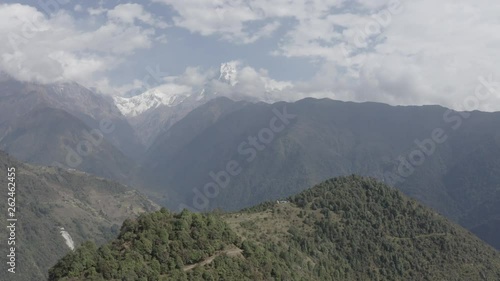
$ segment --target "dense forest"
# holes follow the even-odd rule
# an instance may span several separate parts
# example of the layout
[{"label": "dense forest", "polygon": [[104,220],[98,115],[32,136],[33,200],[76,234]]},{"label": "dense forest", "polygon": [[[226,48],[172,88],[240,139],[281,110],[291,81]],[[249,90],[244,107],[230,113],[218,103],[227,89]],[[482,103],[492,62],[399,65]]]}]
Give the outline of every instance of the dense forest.
[{"label": "dense forest", "polygon": [[[116,240],[99,248],[90,242],[84,244],[76,251],[68,255],[51,270],[49,280],[72,280],[76,277],[87,280],[222,280],[265,280],[279,276],[292,277],[288,268],[283,261],[263,247],[249,241],[242,241],[228,225],[214,215],[204,215],[184,211],[179,214],[173,214],[162,208],[161,211],[140,216],[137,220],[128,220],[124,222],[120,234]],[[195,266],[199,263],[215,257],[208,266]]]},{"label": "dense forest", "polygon": [[57,263],[49,272],[49,280],[246,280],[500,280],[500,257],[499,253],[462,228],[448,221],[436,213],[379,182],[368,178],[350,176],[330,180],[280,202],[269,202],[234,213],[214,213],[207,214],[193,213],[185,210],[177,214],[164,210],[142,215],[136,219],[129,219],[124,222],[117,238],[100,247],[90,242],[85,243]]}]

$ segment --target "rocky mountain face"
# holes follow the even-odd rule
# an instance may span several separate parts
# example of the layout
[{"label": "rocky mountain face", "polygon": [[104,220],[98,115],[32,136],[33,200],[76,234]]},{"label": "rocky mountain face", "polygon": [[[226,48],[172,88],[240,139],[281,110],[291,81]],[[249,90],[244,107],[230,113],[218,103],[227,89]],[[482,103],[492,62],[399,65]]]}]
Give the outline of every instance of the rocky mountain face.
[{"label": "rocky mountain face", "polygon": [[7,151],[21,160],[32,163],[48,165],[79,170],[103,177],[126,182],[135,166],[132,161],[113,145],[102,134],[88,126],[82,121],[64,110],[47,107],[37,107],[12,122],[10,127],[0,140],[0,149]]},{"label": "rocky mountain face", "polygon": [[[173,125],[184,117],[190,112],[197,107],[208,101],[209,99],[203,96],[184,96],[179,103],[168,103],[166,104],[159,102],[155,105],[146,109],[139,114],[133,115],[127,115],[127,118],[132,127],[136,130],[137,134],[142,142],[148,148],[160,134],[168,130]],[[138,100],[144,97],[141,95],[131,99],[136,98]],[[149,104],[150,100],[139,105],[139,107],[145,104]]]},{"label": "rocky mountain face", "polygon": [[41,164],[77,169],[105,177],[126,182],[129,173],[135,166],[134,160],[143,154],[144,148],[133,129],[110,98],[93,92],[75,83],[59,83],[43,85],[36,83],[22,82],[7,78],[0,80],[0,148],[10,153],[21,160]]},{"label": "rocky mountain face", "polygon": [[123,153],[130,157],[136,157],[141,154],[144,148],[140,143],[133,129],[118,109],[111,98],[100,94],[97,94],[78,84],[70,82],[66,83],[42,84],[27,82],[21,82],[9,79],[0,82],[0,137],[13,126],[13,121],[21,118],[35,108],[45,107],[49,107],[63,110],[81,120],[86,125],[92,129],[99,130],[104,135],[107,140]]},{"label": "rocky mountain face", "polygon": [[[136,131],[141,140],[144,145],[148,146],[152,145],[155,140],[159,135],[167,130],[178,121],[187,115],[190,111],[212,99],[218,97],[218,93],[212,90],[208,84],[204,88],[195,90],[172,88],[166,87],[151,89],[139,95],[131,97],[114,97],[114,102]],[[235,84],[236,66],[229,64],[221,64],[219,81],[230,84]],[[228,80],[231,76],[233,80]]]},{"label": "rocky mountain face", "polygon": [[[189,103],[197,102],[204,99],[206,101],[216,97],[218,93],[213,93],[211,89],[207,89],[209,86],[205,85],[207,88],[203,88],[199,91],[191,92],[190,89],[181,87],[161,87],[150,89],[139,95],[128,97],[120,97],[118,96],[113,98],[116,105],[123,115],[130,117],[135,117],[144,113],[162,106],[171,107],[177,106],[184,102]],[[222,63],[220,67],[218,81],[234,86],[238,83],[237,77],[238,67],[235,62]]]},{"label": "rocky mountain face", "polygon": [[129,122],[136,131],[143,144],[148,147],[153,144],[156,138],[193,110],[198,107],[213,99],[221,97],[229,97],[235,100],[258,102],[262,101],[270,103],[278,101],[278,97],[273,97],[272,92],[283,89],[283,85],[278,85],[273,81],[262,81],[265,86],[266,94],[256,97],[247,93],[242,93],[238,91],[239,75],[241,68],[240,64],[235,61],[220,64],[219,75],[216,82],[226,86],[226,90],[222,92],[213,86],[213,81],[209,81],[202,87],[198,89],[189,89],[181,87],[169,87],[163,86],[146,91],[139,95],[131,97],[113,97],[116,105],[124,116],[126,116]]},{"label": "rocky mountain face", "polygon": [[149,110],[153,110],[161,106],[165,106],[170,107],[176,106],[183,102],[186,98],[190,96],[190,93],[173,94],[164,92],[157,89],[153,89],[148,91],[147,91],[140,95],[128,98],[122,97],[113,97],[116,104],[119,109],[125,116],[129,116],[134,117],[144,113]]}]

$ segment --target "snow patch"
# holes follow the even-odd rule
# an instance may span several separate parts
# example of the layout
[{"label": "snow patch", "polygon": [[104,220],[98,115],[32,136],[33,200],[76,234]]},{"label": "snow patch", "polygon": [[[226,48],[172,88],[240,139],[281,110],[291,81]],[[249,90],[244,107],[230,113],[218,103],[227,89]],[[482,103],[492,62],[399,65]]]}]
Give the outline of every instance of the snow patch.
[{"label": "snow patch", "polygon": [[239,61],[231,61],[226,63],[222,63],[220,67],[220,73],[219,80],[223,82],[225,82],[231,85],[231,86],[235,86],[238,83],[237,78],[238,74],[238,70],[240,63]]},{"label": "snow patch", "polygon": [[65,240],[66,245],[72,250],[74,250],[75,249],[75,245],[73,240],[69,233],[62,227],[60,229],[60,233]]},{"label": "snow patch", "polygon": [[137,96],[128,98],[122,97],[114,97],[114,101],[121,113],[127,116],[136,116],[150,109],[165,105],[170,107],[178,105],[188,97],[190,96],[191,88],[186,86],[171,84],[172,85],[167,84],[154,89],[149,90]]},{"label": "snow patch", "polygon": [[[201,89],[186,85],[175,83],[174,79],[167,83],[150,90],[146,91],[139,95],[131,97],[123,97],[117,96],[113,97],[115,103],[122,114],[128,117],[135,117],[161,106],[174,107],[182,103],[185,104],[190,103],[199,104],[221,95],[232,97],[235,91],[245,90],[247,84],[252,84],[257,78],[257,82],[262,82],[263,86],[262,93],[249,93],[248,99],[263,101],[268,103],[272,103],[283,99],[282,92],[293,87],[293,83],[286,81],[277,81],[270,78],[266,72],[257,71],[251,68],[242,68],[242,62],[236,60],[222,63],[219,70],[219,77],[214,76],[209,79]],[[212,84],[213,81],[218,81],[226,85],[220,89]],[[244,79],[246,71],[251,73],[250,78]]]}]

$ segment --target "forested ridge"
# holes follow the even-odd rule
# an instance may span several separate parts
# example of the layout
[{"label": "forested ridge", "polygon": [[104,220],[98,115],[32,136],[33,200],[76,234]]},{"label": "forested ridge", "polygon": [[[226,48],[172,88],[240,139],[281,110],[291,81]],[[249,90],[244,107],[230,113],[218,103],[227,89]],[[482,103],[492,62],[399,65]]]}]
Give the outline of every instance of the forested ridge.
[{"label": "forested ridge", "polygon": [[462,228],[448,221],[433,211],[406,197],[401,193],[374,180],[355,176],[349,176],[329,180],[279,203],[269,202],[239,212],[202,214],[186,211],[176,214],[163,209],[157,212],[141,215],[138,219],[125,221],[117,238],[99,248],[89,241],[61,260],[49,272],[49,280],[500,280],[500,256],[498,252]]}]

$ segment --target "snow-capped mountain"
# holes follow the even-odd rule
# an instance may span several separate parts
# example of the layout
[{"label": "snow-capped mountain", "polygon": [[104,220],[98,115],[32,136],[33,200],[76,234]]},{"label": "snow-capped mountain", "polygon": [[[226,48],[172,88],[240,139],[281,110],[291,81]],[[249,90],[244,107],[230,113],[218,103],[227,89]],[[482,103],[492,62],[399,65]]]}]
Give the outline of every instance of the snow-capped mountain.
[{"label": "snow-capped mountain", "polygon": [[[219,71],[219,75],[208,81],[201,87],[196,89],[186,86],[173,84],[166,84],[156,88],[147,91],[139,95],[131,97],[114,97],[115,104],[123,115],[127,116],[129,119],[137,117],[148,111],[154,111],[154,109],[165,110],[164,108],[172,108],[182,104],[184,109],[189,108],[193,108],[219,96],[227,96],[232,99],[254,101],[262,101],[270,103],[281,100],[276,94],[291,86],[291,82],[276,81],[263,74],[258,82],[262,84],[263,92],[247,93],[245,85],[240,85],[239,77],[245,70],[240,61],[229,61],[220,65]],[[213,81],[217,80],[228,86],[226,87],[214,86]],[[161,113],[157,113],[155,119],[157,117]]]},{"label": "snow-capped mountain", "polygon": [[231,86],[235,86],[238,82],[237,79],[239,64],[241,64],[237,61],[232,61],[225,63],[221,64],[220,68],[220,72],[219,81],[227,83],[231,85]]},{"label": "snow-capped mountain", "polygon": [[160,132],[169,128],[193,109],[206,102],[209,98],[204,88],[198,91],[191,88],[178,85],[165,85],[148,91],[144,93],[130,98],[118,97],[114,97],[115,102],[122,114],[126,116],[129,122],[136,131],[143,144],[149,145]]},{"label": "snow-capped mountain", "polygon": [[[111,122],[113,129],[104,134],[105,139],[122,153],[130,157],[134,157],[142,153],[143,147],[127,119],[122,115],[111,97],[96,93],[77,83],[69,81],[45,84],[34,82],[26,82],[5,78],[0,80],[0,129],[0,137],[6,142],[6,135],[16,128],[27,125],[27,120],[39,121],[39,129],[47,135],[52,128],[48,119],[61,116],[61,110],[70,114],[72,120],[64,120],[73,125],[68,127],[58,126],[61,134],[74,137],[73,133],[68,133],[71,126],[81,128],[88,126],[87,130],[95,129],[101,131],[103,122]],[[50,163],[55,160],[48,153],[40,157],[39,163]],[[63,155],[67,149],[63,146],[59,147],[54,144],[53,150]],[[23,159],[34,159],[32,155],[24,157],[17,155],[17,157]],[[19,134],[11,137],[17,138],[25,135]],[[27,152],[24,148],[19,153]],[[43,116],[40,120],[36,116]],[[39,144],[44,144],[41,139]],[[51,110],[42,111],[46,108]],[[43,151],[32,151],[36,153]],[[36,147],[32,141],[32,146]],[[13,141],[11,144],[17,143]]]},{"label": "snow-capped mountain", "polygon": [[[130,117],[135,117],[149,110],[164,106],[169,107],[174,107],[184,102],[190,102],[197,103],[207,101],[212,97],[216,97],[218,93],[208,90],[209,87],[199,90],[195,90],[188,87],[173,84],[168,86],[168,84],[146,91],[139,95],[131,97],[114,97],[115,103],[123,115]],[[238,82],[237,79],[238,71],[240,63],[237,61],[232,61],[225,63],[221,63],[218,80],[234,87]]]},{"label": "snow-capped mountain", "polygon": [[168,90],[156,89],[152,89],[147,91],[142,94],[132,97],[128,98],[120,97],[114,97],[114,100],[117,106],[124,116],[136,116],[141,114],[150,109],[158,107],[164,105],[170,107],[178,105],[188,97],[190,96],[190,92],[181,93],[175,92],[169,92]]}]

